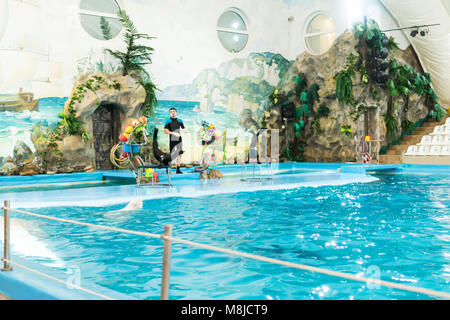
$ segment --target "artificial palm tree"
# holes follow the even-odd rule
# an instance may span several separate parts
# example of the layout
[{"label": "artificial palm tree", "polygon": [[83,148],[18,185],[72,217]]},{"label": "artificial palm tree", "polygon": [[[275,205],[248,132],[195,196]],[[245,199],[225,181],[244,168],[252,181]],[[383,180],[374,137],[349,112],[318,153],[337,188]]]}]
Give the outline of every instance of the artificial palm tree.
[{"label": "artificial palm tree", "polygon": [[113,51],[109,49],[105,50],[120,61],[122,65],[122,73],[124,77],[132,71],[138,71],[143,80],[144,80],[150,76],[145,69],[145,65],[153,63],[150,57],[154,50],[152,47],[146,46],[138,43],[139,40],[150,40],[155,38],[145,34],[139,33],[130,18],[124,10],[120,10],[118,13],[118,17],[125,29],[124,40],[126,44],[126,52],[117,51]]},{"label": "artificial palm tree", "polygon": [[109,40],[113,38],[111,31],[110,25],[109,24],[107,20],[102,16],[100,19],[100,26],[102,33],[103,37],[105,40]]},{"label": "artificial palm tree", "polygon": [[145,116],[150,117],[154,114],[154,109],[157,105],[156,95],[155,91],[158,90],[155,85],[150,79],[150,76],[145,69],[145,65],[152,63],[151,56],[154,50],[152,47],[147,46],[137,43],[141,40],[150,40],[155,38],[145,34],[139,33],[130,18],[124,10],[120,10],[118,13],[118,17],[125,29],[124,39],[126,46],[126,52],[114,51],[107,49],[105,50],[121,62],[122,68],[122,75],[125,76],[132,72],[136,71],[139,76],[138,82],[143,86],[146,92],[146,99],[143,107]]}]

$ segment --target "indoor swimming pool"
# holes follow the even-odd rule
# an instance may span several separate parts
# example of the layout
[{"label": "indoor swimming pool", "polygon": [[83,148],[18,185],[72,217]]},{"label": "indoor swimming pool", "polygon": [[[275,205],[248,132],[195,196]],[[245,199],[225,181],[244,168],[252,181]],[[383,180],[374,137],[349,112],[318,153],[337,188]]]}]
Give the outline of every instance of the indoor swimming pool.
[{"label": "indoor swimming pool", "polygon": [[[166,224],[172,224],[174,237],[266,257],[419,287],[447,292],[450,279],[450,171],[446,169],[436,173],[415,172],[406,170],[381,174],[338,173],[333,166],[305,166],[275,174],[273,180],[242,182],[239,178],[239,167],[224,169],[225,177],[219,181],[200,182],[188,174],[175,178],[173,190],[141,188],[126,184],[55,190],[3,193],[2,198],[11,198],[11,206],[44,215],[124,229],[161,234]],[[13,212],[11,216],[11,238],[12,260],[31,261],[43,271],[70,277],[76,272],[81,286],[95,286],[134,299],[160,299],[163,245],[161,240],[41,219]],[[175,243],[172,247],[172,258],[170,278],[170,299],[260,299],[264,300],[311,299],[435,299],[429,296],[352,281],[228,255]],[[143,206],[130,211],[122,211],[129,199],[143,199]],[[48,287],[56,285],[47,280]]]}]

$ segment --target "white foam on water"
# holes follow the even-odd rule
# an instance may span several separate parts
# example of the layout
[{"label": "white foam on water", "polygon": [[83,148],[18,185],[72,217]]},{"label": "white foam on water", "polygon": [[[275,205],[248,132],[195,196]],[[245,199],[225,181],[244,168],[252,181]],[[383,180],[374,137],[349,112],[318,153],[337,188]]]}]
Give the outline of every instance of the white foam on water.
[{"label": "white foam on water", "polygon": [[[18,141],[23,141],[34,153],[35,149],[34,145],[31,139],[31,130],[23,129],[13,126],[8,127],[0,130],[0,156],[6,157],[13,155],[13,151],[15,146]],[[6,132],[6,137],[5,135]]]},{"label": "white foam on water", "polygon": [[[28,231],[30,222],[25,220],[15,218],[11,218],[10,223],[10,245],[12,253],[23,256],[51,260],[52,262],[43,263],[44,265],[62,268],[65,268],[65,262],[49,249],[46,244],[33,235]],[[0,222],[0,230],[3,230],[3,219]],[[3,231],[1,234],[1,240],[3,243]],[[34,225],[32,228],[37,229]]]}]

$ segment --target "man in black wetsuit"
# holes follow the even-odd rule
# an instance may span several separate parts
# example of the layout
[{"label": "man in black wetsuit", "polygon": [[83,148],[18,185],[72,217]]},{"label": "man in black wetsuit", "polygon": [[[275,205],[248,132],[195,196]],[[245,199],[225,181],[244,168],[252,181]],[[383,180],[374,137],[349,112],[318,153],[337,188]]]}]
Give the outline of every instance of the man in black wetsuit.
[{"label": "man in black wetsuit", "polygon": [[172,161],[177,159],[177,169],[176,173],[181,174],[180,166],[181,162],[181,156],[184,152],[182,149],[182,139],[180,131],[180,128],[183,129],[184,133],[188,133],[190,132],[186,129],[182,120],[177,118],[177,111],[174,107],[169,110],[170,118],[166,122],[164,128],[164,132],[170,136],[170,152]]}]

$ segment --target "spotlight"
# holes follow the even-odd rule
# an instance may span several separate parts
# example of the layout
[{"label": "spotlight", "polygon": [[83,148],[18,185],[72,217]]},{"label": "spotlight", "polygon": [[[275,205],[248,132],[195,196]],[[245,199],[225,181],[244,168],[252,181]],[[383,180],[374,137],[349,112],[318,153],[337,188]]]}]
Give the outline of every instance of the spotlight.
[{"label": "spotlight", "polygon": [[428,30],[422,30],[420,33],[421,36],[423,37],[428,34]]},{"label": "spotlight", "polygon": [[416,35],[420,32],[417,30],[413,30],[412,32],[411,30],[410,36],[412,37],[416,37]]}]

